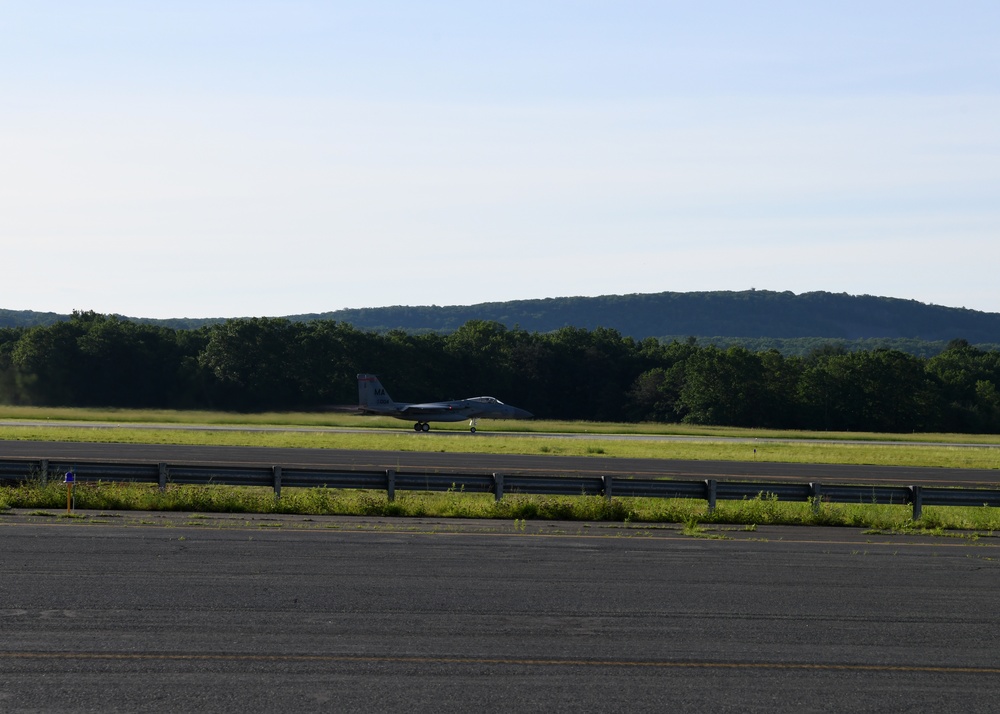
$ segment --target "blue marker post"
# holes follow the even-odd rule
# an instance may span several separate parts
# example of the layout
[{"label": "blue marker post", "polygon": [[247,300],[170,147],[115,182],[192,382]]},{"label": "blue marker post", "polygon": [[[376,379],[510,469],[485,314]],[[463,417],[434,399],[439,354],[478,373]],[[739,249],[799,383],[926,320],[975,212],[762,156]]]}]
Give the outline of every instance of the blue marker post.
[{"label": "blue marker post", "polygon": [[75,474],[72,470],[68,472],[66,472],[64,482],[67,486],[67,512],[68,514],[72,512],[73,498],[72,499],[73,488],[75,481]]}]

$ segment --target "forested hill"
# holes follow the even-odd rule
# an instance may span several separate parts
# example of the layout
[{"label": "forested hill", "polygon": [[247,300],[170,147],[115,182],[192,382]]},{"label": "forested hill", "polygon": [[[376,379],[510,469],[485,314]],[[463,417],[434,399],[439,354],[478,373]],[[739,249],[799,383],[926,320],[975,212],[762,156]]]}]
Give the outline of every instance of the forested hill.
[{"label": "forested hill", "polygon": [[635,338],[655,337],[720,336],[746,338],[798,338],[815,337],[846,340],[879,338],[942,341],[961,338],[973,343],[1000,343],[1000,314],[939,306],[895,298],[814,292],[799,294],[758,290],[735,292],[671,292],[617,296],[551,298],[460,306],[395,307],[351,309],[312,315],[295,316],[291,319],[331,319],[374,330],[401,329],[408,331],[454,331],[469,320],[488,320],[534,332],[547,332],[568,326],[591,329],[605,327]]},{"label": "forested hill", "polygon": [[[566,326],[587,329],[612,328],[629,337],[685,338],[689,336],[723,338],[791,340],[805,338],[852,341],[873,340],[909,340],[944,343],[957,338],[979,345],[1000,345],[1000,314],[926,304],[897,298],[813,292],[800,294],[759,290],[738,291],[667,293],[552,298],[455,306],[402,306],[337,310],[332,312],[286,316],[296,322],[322,319],[348,323],[358,328],[379,331],[398,329],[413,333],[454,331],[470,320],[494,321],[531,332],[547,333]],[[0,327],[28,327],[68,320],[70,316],[36,312],[0,310]],[[129,318],[143,323],[178,329],[190,329],[224,322],[223,318],[157,320]]]}]

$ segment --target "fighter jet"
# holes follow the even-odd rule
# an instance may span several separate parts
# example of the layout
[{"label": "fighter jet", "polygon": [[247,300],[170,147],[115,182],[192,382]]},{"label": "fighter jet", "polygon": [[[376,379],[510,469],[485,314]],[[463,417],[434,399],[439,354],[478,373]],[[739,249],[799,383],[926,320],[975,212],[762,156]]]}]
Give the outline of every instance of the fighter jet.
[{"label": "fighter jet", "polygon": [[360,411],[367,414],[390,416],[403,420],[415,419],[414,430],[428,432],[430,421],[455,422],[470,419],[470,432],[475,434],[478,418],[507,419],[525,419],[533,416],[530,412],[503,403],[493,397],[483,396],[453,401],[414,404],[396,402],[392,400],[376,376],[371,374],[358,374],[359,406]]}]

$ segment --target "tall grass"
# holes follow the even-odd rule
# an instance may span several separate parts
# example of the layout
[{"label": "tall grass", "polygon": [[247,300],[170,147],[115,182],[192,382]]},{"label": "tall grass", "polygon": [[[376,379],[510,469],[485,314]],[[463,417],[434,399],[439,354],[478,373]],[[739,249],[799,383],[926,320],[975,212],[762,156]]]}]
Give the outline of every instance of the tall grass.
[{"label": "tall grass", "polygon": [[[696,499],[606,498],[599,496],[533,496],[509,493],[498,503],[491,494],[403,492],[390,502],[384,492],[320,488],[286,488],[278,500],[269,488],[216,486],[170,485],[163,491],[150,484],[88,483],[74,487],[76,510],[111,511],[160,511],[324,515],[439,517],[489,519],[598,521],[632,523],[680,523],[684,524],[797,525],[847,526],[889,530],[959,529],[991,532],[1000,530],[1000,509],[983,507],[924,507],[922,519],[914,523],[909,505],[890,505],[781,502],[765,495],[739,501],[719,501],[715,510],[709,512],[705,501]],[[63,484],[33,482],[0,489],[0,512],[12,509],[66,509],[66,491]]]}]

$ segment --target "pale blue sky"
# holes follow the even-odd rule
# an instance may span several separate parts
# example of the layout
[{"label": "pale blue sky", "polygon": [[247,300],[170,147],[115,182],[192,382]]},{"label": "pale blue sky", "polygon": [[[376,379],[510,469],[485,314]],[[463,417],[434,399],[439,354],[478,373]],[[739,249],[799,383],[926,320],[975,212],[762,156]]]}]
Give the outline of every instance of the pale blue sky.
[{"label": "pale blue sky", "polygon": [[877,294],[1000,313],[1000,2],[501,2],[220,2],[0,2],[0,231],[4,264],[0,308],[66,311],[77,309],[151,317],[279,315],[394,304],[456,304],[543,297],[671,291],[763,289]]}]

